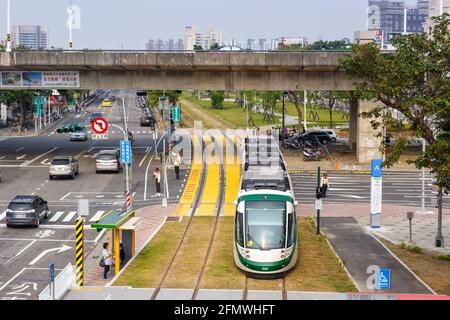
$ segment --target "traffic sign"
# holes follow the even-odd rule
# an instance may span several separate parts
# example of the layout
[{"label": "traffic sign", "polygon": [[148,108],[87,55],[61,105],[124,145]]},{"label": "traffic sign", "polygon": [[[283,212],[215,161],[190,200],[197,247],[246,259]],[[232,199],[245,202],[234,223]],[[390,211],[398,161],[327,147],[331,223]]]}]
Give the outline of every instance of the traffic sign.
[{"label": "traffic sign", "polygon": [[92,123],[92,130],[97,134],[105,134],[107,131],[109,126],[107,120],[103,118],[95,118]]},{"label": "traffic sign", "polygon": [[132,157],[131,142],[128,140],[122,140],[124,141],[120,141],[120,161],[123,163],[127,164],[131,164]]},{"label": "traffic sign", "polygon": [[322,210],[323,206],[323,204],[322,199],[316,199],[316,203],[315,204],[316,210]]},{"label": "traffic sign", "polygon": [[107,140],[109,139],[109,135],[107,134],[92,134],[92,140]]},{"label": "traffic sign", "polygon": [[179,123],[181,119],[181,111],[179,106],[175,106],[172,111],[172,117],[174,122],[178,122]]},{"label": "traffic sign", "polygon": [[376,284],[376,289],[390,289],[391,287],[391,270],[389,269],[380,269],[377,271]]},{"label": "traffic sign", "polygon": [[53,262],[50,266],[50,282],[54,282],[55,278],[55,265]]}]

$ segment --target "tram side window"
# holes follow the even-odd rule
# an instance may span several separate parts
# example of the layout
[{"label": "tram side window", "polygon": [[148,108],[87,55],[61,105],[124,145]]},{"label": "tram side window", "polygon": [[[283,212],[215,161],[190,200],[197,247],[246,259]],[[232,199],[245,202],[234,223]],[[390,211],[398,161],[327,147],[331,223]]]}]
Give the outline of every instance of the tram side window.
[{"label": "tram side window", "polygon": [[243,214],[238,212],[237,211],[236,218],[236,237],[237,241],[240,246],[244,247],[244,243],[243,224]]},{"label": "tram side window", "polygon": [[288,241],[287,246],[289,247],[293,245],[296,238],[296,231],[297,233],[296,226],[296,219],[295,212],[290,214],[289,213],[288,226]]}]

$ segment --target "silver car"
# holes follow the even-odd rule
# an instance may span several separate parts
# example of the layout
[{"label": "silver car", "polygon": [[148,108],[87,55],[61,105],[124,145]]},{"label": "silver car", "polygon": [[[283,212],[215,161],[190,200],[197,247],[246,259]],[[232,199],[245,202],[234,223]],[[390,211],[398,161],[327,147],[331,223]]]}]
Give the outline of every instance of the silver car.
[{"label": "silver car", "polygon": [[106,171],[110,172],[114,172],[118,173],[119,172],[121,168],[119,152],[118,150],[103,150],[99,152],[99,153],[96,157],[96,171],[97,173]]},{"label": "silver car", "polygon": [[71,132],[69,136],[70,136],[70,141],[87,141],[88,139],[88,133],[86,129],[84,129],[84,130],[76,132]]},{"label": "silver car", "polygon": [[50,165],[49,174],[49,179],[51,180],[57,176],[62,176],[69,177],[73,180],[79,173],[79,165],[78,161],[71,156],[64,156],[62,157],[58,157],[54,158]]}]

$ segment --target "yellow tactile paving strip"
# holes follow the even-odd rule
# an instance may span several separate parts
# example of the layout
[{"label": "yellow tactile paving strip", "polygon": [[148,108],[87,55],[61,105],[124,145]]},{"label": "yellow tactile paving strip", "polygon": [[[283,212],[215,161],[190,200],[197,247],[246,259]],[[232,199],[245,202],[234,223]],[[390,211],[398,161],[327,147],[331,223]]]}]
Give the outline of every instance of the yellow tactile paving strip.
[{"label": "yellow tactile paving strip", "polygon": [[[186,216],[190,215],[191,208],[194,201],[196,195],[198,191],[201,178],[202,170],[202,164],[194,163],[193,162],[190,172],[183,194],[180,199],[180,203],[177,207],[176,211],[176,215]],[[199,140],[197,136],[192,136],[192,141],[194,148],[201,148],[201,145],[199,144]]]},{"label": "yellow tactile paving strip", "polygon": [[[219,197],[220,187],[220,166],[218,162],[218,153],[216,149],[217,154],[208,159],[207,168],[207,173],[205,182],[204,189],[200,203],[195,213],[196,216],[212,216],[216,215],[216,211],[217,203]],[[206,149],[210,145],[214,143],[210,137],[206,136],[203,139],[206,145]]]}]

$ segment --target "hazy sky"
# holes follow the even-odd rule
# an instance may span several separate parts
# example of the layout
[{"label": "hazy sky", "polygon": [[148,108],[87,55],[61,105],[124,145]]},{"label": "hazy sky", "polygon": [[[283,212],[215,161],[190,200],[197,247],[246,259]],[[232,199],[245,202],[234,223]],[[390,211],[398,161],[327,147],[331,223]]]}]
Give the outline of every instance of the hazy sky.
[{"label": "hazy sky", "polygon": [[[367,0],[190,0],[73,0],[73,4],[81,7],[81,30],[74,30],[74,47],[79,49],[86,48],[120,49],[123,45],[124,49],[144,49],[147,39],[184,38],[184,27],[192,24],[200,30],[211,28],[222,32],[224,42],[236,37],[242,41],[248,38],[274,38],[282,36],[305,36],[311,40],[353,38],[353,31],[366,29],[366,20]],[[40,24],[49,26],[50,44],[56,47],[67,47],[68,39],[68,30],[66,26],[66,10],[70,0],[11,0],[12,10],[11,24]],[[0,30],[2,39],[6,37],[6,0],[0,0]]]}]

